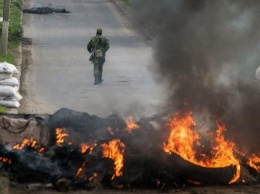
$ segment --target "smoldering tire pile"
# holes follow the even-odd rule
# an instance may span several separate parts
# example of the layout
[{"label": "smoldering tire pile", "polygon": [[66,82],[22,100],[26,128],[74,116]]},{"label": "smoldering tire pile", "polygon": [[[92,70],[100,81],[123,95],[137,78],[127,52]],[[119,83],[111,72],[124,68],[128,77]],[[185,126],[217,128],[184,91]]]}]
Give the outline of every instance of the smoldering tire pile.
[{"label": "smoldering tire pile", "polygon": [[45,14],[60,13],[71,13],[65,9],[60,9],[48,7],[31,7],[33,8],[23,9],[24,14],[25,13],[36,14]]},{"label": "smoldering tire pile", "polygon": [[[185,160],[178,155],[174,153],[170,155],[164,152],[161,147],[166,135],[163,131],[163,125],[165,120],[157,116],[149,118],[143,118],[136,122],[138,129],[128,132],[129,124],[121,118],[115,115],[106,118],[102,118],[84,113],[77,112],[67,109],[62,109],[51,115],[15,115],[9,120],[18,119],[27,120],[37,122],[34,126],[43,133],[45,137],[49,137],[48,142],[41,140],[36,141],[32,139],[33,135],[25,141],[17,146],[12,147],[2,144],[0,147],[0,166],[1,170],[7,172],[11,181],[27,184],[29,188],[39,188],[52,187],[62,191],[70,189],[123,188],[144,188],[153,189],[178,188],[183,187],[183,185],[193,185],[199,183],[203,185],[227,185],[234,175],[236,171],[235,166],[228,166],[220,168],[207,168],[196,165]],[[252,184],[259,183],[260,179],[259,173],[245,164],[245,158],[241,158],[243,171],[239,183],[242,184],[242,180]],[[14,130],[15,124],[13,123],[7,124],[6,118],[0,117],[0,132],[10,127]]]},{"label": "smoldering tire pile", "polygon": [[20,101],[22,98],[18,91],[19,91],[19,84],[18,77],[19,73],[16,67],[13,65],[9,63],[5,62],[1,62],[0,65],[0,105],[1,105],[8,108],[18,108],[20,105]]}]

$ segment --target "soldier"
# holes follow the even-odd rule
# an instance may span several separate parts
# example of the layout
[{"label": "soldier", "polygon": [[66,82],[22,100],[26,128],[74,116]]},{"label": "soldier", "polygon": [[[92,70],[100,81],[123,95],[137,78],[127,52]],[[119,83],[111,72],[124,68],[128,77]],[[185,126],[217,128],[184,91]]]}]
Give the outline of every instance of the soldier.
[{"label": "soldier", "polygon": [[87,50],[88,50],[90,54],[92,52],[91,56],[89,60],[93,62],[94,66],[94,75],[95,81],[94,83],[95,85],[100,83],[103,82],[102,75],[103,69],[103,65],[105,61],[105,55],[109,48],[109,41],[106,37],[102,36],[102,29],[97,29],[95,37],[92,37],[87,46]]}]

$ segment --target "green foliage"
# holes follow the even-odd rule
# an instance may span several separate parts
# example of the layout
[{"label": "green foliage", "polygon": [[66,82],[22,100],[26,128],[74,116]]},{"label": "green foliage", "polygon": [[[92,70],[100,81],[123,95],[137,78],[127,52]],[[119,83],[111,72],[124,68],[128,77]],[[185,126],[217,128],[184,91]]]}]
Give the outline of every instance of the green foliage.
[{"label": "green foliage", "polygon": [[4,114],[8,112],[8,108],[0,105],[0,113]]},{"label": "green foliage", "polygon": [[132,3],[132,0],[121,0],[124,2],[129,5],[133,4]]},{"label": "green foliage", "polygon": [[13,56],[8,52],[6,56],[2,57],[0,55],[0,62],[4,62],[5,61],[12,64],[15,64],[15,60]]},{"label": "green foliage", "polygon": [[22,5],[23,1],[21,0],[11,0],[11,7],[16,7],[21,10],[22,9]]},{"label": "green foliage", "polygon": [[[10,5],[10,11],[9,20],[10,18],[9,27],[8,46],[9,48],[13,48],[17,47],[21,39],[23,33],[21,21],[21,14],[22,0],[11,0]],[[3,14],[3,1],[0,1],[0,11],[1,17]],[[0,23],[0,32],[2,36],[2,23]]]}]

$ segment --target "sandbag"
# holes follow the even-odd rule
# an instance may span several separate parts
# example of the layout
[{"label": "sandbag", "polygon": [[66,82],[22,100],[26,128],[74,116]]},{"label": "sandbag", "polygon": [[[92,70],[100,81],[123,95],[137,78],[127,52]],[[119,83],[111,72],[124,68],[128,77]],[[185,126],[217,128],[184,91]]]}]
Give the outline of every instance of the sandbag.
[{"label": "sandbag", "polygon": [[4,100],[0,100],[0,105],[4,106],[5,107],[12,108],[16,108],[20,107],[20,102],[10,101]]},{"label": "sandbag", "polygon": [[6,97],[7,96],[0,96],[0,100],[4,100]]},{"label": "sandbag", "polygon": [[0,80],[10,79],[12,76],[12,74],[10,73],[0,73]]},{"label": "sandbag", "polygon": [[[17,102],[21,101],[23,97],[17,92],[14,92],[16,93],[12,96],[7,96],[3,98],[2,99],[3,100],[12,101]],[[1,98],[1,97],[0,95],[0,100]]]},{"label": "sandbag", "polygon": [[12,64],[6,62],[6,61],[4,62],[0,62],[0,73],[5,74],[10,74],[15,77],[19,74],[19,72],[16,67]]},{"label": "sandbag", "polygon": [[17,91],[18,91],[18,87],[6,86],[4,86],[0,85],[0,96],[14,96]]},{"label": "sandbag", "polygon": [[11,77],[11,78],[0,80],[0,85],[11,86],[19,86],[19,82],[17,78],[15,77]]}]

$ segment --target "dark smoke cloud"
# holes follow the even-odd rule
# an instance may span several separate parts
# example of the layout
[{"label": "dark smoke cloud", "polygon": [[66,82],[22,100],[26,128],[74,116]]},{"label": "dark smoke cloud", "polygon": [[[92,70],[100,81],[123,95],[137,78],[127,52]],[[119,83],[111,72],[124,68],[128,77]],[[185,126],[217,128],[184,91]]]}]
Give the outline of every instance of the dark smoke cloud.
[{"label": "dark smoke cloud", "polygon": [[260,83],[255,80],[255,71],[260,64],[260,24],[259,20],[260,12],[260,0],[254,0],[139,0],[135,0],[133,7],[133,23],[143,35],[152,38],[155,42],[154,50],[155,64],[154,69],[162,83],[167,83],[169,94],[169,100],[166,106],[172,110],[180,110],[188,108],[196,114],[208,113],[213,120],[220,119],[225,123],[228,130],[234,136],[238,146],[251,145],[251,151],[260,150],[259,138],[260,134]]}]

